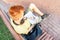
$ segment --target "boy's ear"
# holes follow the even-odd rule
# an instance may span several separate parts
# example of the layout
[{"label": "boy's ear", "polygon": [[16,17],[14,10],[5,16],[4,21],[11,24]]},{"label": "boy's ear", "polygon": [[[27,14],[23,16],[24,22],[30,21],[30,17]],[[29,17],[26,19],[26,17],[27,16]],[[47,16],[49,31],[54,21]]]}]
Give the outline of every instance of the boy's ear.
[{"label": "boy's ear", "polygon": [[10,18],[12,18],[11,14],[10,16],[9,14]]}]

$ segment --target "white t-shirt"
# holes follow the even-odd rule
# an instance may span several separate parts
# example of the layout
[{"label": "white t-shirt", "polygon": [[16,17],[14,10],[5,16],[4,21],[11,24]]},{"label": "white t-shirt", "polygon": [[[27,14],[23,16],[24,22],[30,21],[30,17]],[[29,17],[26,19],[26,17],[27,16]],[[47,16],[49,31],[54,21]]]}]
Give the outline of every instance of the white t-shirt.
[{"label": "white t-shirt", "polygon": [[14,29],[18,34],[28,34],[28,29],[30,28],[30,24],[28,20],[29,19],[25,20],[25,21],[22,25],[18,25],[14,24],[13,20],[10,18],[10,22]]}]

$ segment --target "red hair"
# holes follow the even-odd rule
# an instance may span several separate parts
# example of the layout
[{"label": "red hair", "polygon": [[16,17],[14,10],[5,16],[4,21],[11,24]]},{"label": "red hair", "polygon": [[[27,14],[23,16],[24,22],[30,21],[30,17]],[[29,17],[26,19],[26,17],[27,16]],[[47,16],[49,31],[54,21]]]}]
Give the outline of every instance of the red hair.
[{"label": "red hair", "polygon": [[16,5],[9,8],[11,9],[9,11],[10,15],[14,17],[15,15],[20,13],[21,15],[21,13],[19,12],[24,11],[24,7],[20,5]]}]

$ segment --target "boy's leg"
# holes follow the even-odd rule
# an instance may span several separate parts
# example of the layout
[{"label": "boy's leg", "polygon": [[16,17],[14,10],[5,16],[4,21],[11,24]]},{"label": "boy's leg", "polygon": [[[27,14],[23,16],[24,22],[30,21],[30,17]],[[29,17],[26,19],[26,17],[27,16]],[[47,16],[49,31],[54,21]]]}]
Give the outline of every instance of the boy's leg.
[{"label": "boy's leg", "polygon": [[33,29],[33,30],[32,34],[30,31],[31,34],[26,35],[22,35],[25,39],[26,40],[35,40],[37,36],[39,36],[42,34],[42,30],[40,29],[38,24],[37,23]]},{"label": "boy's leg", "polygon": [[38,23],[37,25],[36,23],[35,28],[32,29],[34,30],[30,36],[29,34],[29,40],[35,40],[38,35],[39,37],[42,33],[42,30],[40,29]]},{"label": "boy's leg", "polygon": [[39,24],[37,24],[36,27],[36,35],[39,36],[42,34],[42,31]]},{"label": "boy's leg", "polygon": [[36,12],[37,13],[41,16],[45,14],[41,12],[34,3],[32,3],[29,5],[29,9],[31,9],[31,10]]},{"label": "boy's leg", "polygon": [[22,35],[25,40],[35,40],[36,36],[36,31],[33,32],[33,33],[25,35],[24,34]]},{"label": "boy's leg", "polygon": [[34,40],[35,40],[38,35],[39,37],[42,33],[42,31],[40,27],[39,26],[41,25],[36,24],[35,27],[35,33],[32,34],[34,37],[35,35]]}]

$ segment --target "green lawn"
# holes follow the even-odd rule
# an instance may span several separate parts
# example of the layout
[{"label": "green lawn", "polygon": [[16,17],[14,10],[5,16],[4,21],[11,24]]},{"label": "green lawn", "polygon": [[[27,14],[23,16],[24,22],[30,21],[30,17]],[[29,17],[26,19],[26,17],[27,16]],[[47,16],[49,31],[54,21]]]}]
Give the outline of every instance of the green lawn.
[{"label": "green lawn", "polygon": [[0,40],[14,40],[14,39],[10,32],[0,17]]}]

